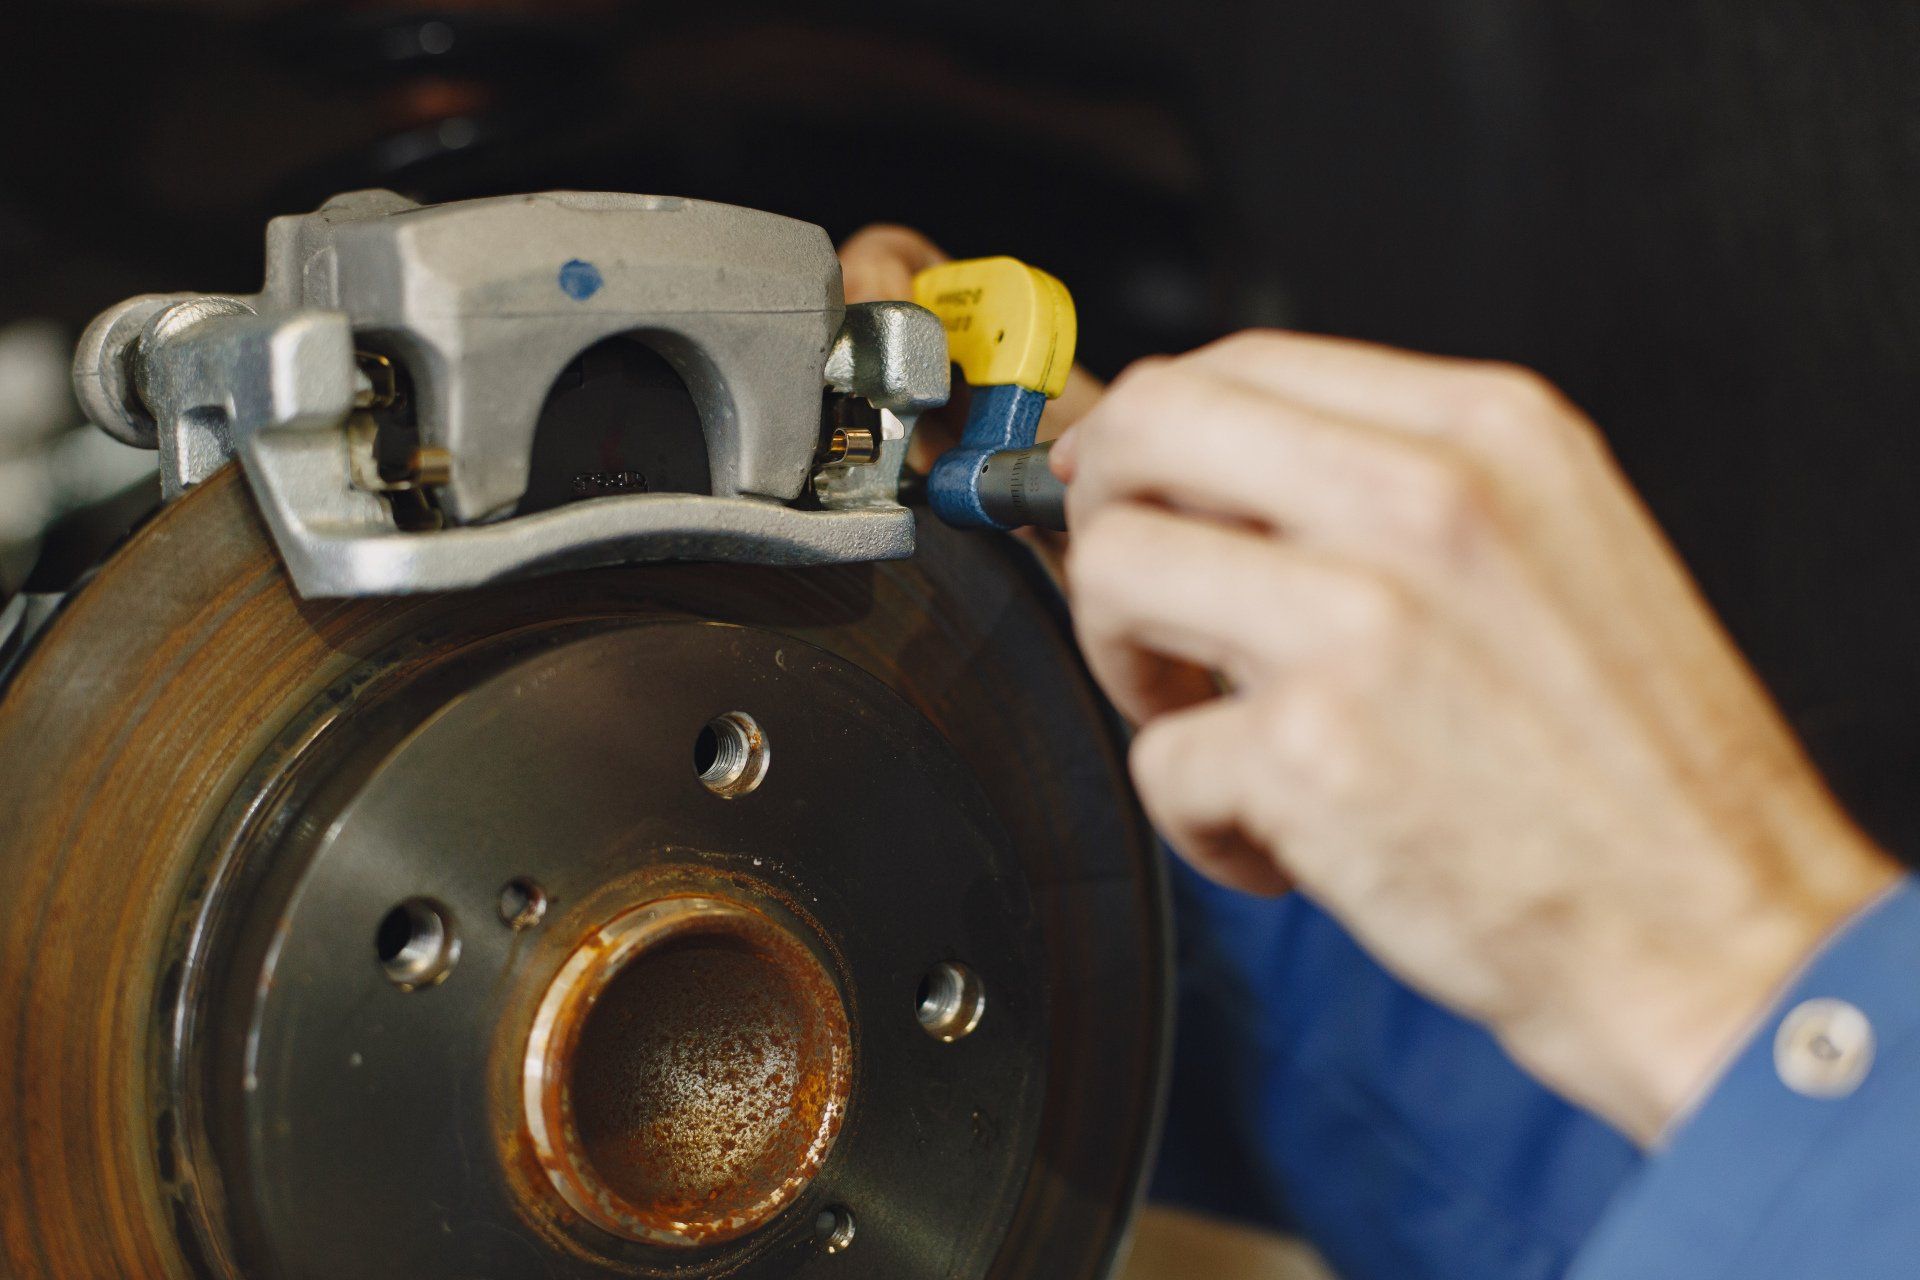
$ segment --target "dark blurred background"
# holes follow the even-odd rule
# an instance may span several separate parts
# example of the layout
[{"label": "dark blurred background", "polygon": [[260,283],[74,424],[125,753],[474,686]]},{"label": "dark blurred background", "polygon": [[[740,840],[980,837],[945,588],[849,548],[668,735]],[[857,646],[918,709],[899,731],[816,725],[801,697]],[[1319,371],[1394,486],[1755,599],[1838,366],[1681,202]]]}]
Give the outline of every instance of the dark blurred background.
[{"label": "dark blurred background", "polygon": [[[976,0],[972,4],[484,3],[401,10],[379,5],[9,2],[0,26],[0,321],[54,320],[70,338],[94,311],[133,292],[257,288],[263,221],[351,187],[383,185],[429,201],[550,186],[673,192],[760,206],[819,222],[837,237],[881,218],[917,224],[956,253],[1014,252],[1066,279],[1081,305],[1084,358],[1098,373],[1244,325],[1284,324],[1538,366],[1592,413],[1845,798],[1874,830],[1910,859],[1919,848],[1920,458],[1912,429],[1920,371],[1920,8],[1907,0],[1221,0]],[[95,545],[54,536],[43,555],[72,569]]]}]

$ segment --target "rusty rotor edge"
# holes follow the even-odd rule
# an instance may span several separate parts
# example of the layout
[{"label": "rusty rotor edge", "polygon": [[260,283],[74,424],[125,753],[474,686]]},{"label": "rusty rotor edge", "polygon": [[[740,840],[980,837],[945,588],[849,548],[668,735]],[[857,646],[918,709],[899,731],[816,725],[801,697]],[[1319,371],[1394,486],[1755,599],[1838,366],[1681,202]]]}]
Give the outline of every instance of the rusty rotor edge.
[{"label": "rusty rotor edge", "polygon": [[[348,675],[369,654],[477,608],[534,623],[557,589],[537,583],[452,603],[445,598],[305,603],[293,598],[231,470],[164,511],[45,627],[0,700],[0,768],[38,784],[9,790],[0,807],[24,909],[0,923],[0,979],[19,997],[0,1004],[0,1152],[20,1173],[0,1195],[0,1258],[21,1277],[187,1276],[197,1265],[180,1254],[162,1135],[177,1118],[152,1113],[143,1074],[167,977],[142,965],[159,951],[193,869],[178,854],[203,840],[239,779],[306,702]],[[830,636],[843,653],[887,671],[924,712],[953,726],[976,760],[993,745],[1039,732],[1018,722],[1018,702],[972,724],[959,714],[972,655],[945,659],[918,638],[941,631],[980,636],[934,582],[910,565],[874,572],[761,576],[748,571],[711,571],[732,585],[717,592],[735,616]],[[1105,831],[1125,854],[1102,871],[1066,866],[1036,872],[1040,883],[1130,876],[1143,887],[1138,973],[1145,1020],[1127,1062],[1142,1121],[1093,1142],[1081,1121],[1052,1124],[1056,1139],[1088,1148],[1032,1187],[1014,1233],[1024,1240],[1072,1215],[1050,1186],[1107,1184],[1110,1216],[1098,1254],[1057,1274],[1102,1275],[1121,1243],[1117,1229],[1139,1192],[1169,1046],[1164,1012],[1171,998],[1159,862],[1122,789],[1115,810],[1133,818]],[[1025,798],[1004,789],[995,797],[1028,829],[1054,828],[1064,848],[1076,823],[1066,802],[1049,815],[1044,785]],[[675,569],[630,576],[615,608],[673,606]],[[1001,1262],[1026,1275],[1048,1255],[1047,1248],[1019,1244]],[[1099,700],[1078,687],[1064,700],[1086,724],[1105,718]],[[1056,607],[1043,602],[1022,625],[1059,624]],[[1115,746],[1100,748],[1110,777],[1123,777]],[[1006,609],[1018,591],[984,603],[989,615]],[[85,951],[66,946],[77,925],[86,929]],[[875,614],[876,593],[893,602]]]}]

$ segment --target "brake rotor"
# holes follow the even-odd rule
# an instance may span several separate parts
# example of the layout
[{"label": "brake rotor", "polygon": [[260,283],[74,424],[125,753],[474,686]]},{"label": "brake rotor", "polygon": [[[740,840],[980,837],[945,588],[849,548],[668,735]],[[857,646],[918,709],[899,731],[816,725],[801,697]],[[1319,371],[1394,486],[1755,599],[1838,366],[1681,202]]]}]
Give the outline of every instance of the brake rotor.
[{"label": "brake rotor", "polygon": [[11,892],[0,926],[0,1235],[8,1274],[76,1280],[104,1277],[1100,1276],[1110,1268],[1151,1146],[1166,1037],[1168,963],[1157,855],[1127,790],[1116,731],[1078,663],[1051,587],[1015,544],[923,525],[912,561],[815,569],[679,566],[593,570],[447,596],[316,602],[295,597],[232,468],[161,511],[50,622],[0,698],[1,827]]}]

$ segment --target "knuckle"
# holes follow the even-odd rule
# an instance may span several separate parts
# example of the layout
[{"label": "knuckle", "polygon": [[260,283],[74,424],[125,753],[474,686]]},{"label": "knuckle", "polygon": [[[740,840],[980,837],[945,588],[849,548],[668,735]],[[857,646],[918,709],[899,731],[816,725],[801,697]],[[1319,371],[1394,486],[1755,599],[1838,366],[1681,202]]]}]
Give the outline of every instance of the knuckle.
[{"label": "knuckle", "polygon": [[1382,579],[1361,592],[1356,625],[1347,645],[1337,657],[1345,683],[1358,692],[1378,696],[1391,693],[1404,679],[1428,633],[1426,611],[1411,593]]},{"label": "knuckle", "polygon": [[1457,411],[1461,429],[1470,436],[1498,444],[1513,445],[1534,438],[1572,431],[1582,420],[1552,383],[1534,371],[1517,365],[1491,363],[1477,371],[1461,393]]},{"label": "knuckle", "polygon": [[1238,331],[1220,338],[1209,344],[1206,350],[1235,358],[1258,358],[1269,353],[1286,339],[1282,331],[1266,328],[1251,328]]},{"label": "knuckle", "polygon": [[1295,674],[1285,687],[1275,686],[1255,693],[1255,746],[1279,767],[1291,771],[1297,766],[1305,738],[1306,716],[1305,708],[1310,699],[1308,687],[1311,676],[1303,671]]},{"label": "knuckle", "polygon": [[1150,356],[1135,361],[1124,369],[1109,388],[1107,399],[1116,404],[1130,405],[1140,412],[1122,418],[1122,422],[1150,422],[1185,399],[1190,394],[1190,377],[1172,357]]},{"label": "knuckle", "polygon": [[1087,603],[1097,598],[1102,577],[1104,551],[1101,541],[1091,536],[1098,524],[1097,520],[1079,528],[1074,537],[1070,539],[1063,563],[1063,571],[1073,596],[1076,615],[1084,613]]},{"label": "knuckle", "polygon": [[1396,505],[1400,520],[1408,533],[1424,545],[1456,551],[1496,521],[1497,504],[1491,483],[1466,461],[1437,452],[1426,453],[1404,465],[1398,478]]},{"label": "knuckle", "polygon": [[1170,371],[1174,363],[1173,358],[1165,355],[1147,355],[1132,361],[1117,375],[1110,386],[1110,393],[1125,388],[1139,389],[1151,385]]},{"label": "knuckle", "polygon": [[903,224],[883,221],[868,224],[860,228],[843,243],[841,250],[843,254],[851,251],[867,252],[892,258],[906,264],[927,256],[944,257],[935,245],[919,230]]},{"label": "knuckle", "polygon": [[1158,793],[1176,767],[1180,754],[1176,737],[1166,721],[1150,721],[1136,731],[1128,751],[1129,770],[1135,784],[1144,798]]},{"label": "knuckle", "polygon": [[1477,370],[1463,393],[1461,407],[1466,416],[1491,423],[1528,422],[1551,415],[1559,402],[1558,392],[1542,377],[1533,371],[1517,365],[1490,363]]},{"label": "knuckle", "polygon": [[1284,769],[1324,801],[1336,803],[1359,795],[1367,773],[1363,750],[1363,708],[1359,697],[1330,679],[1307,679],[1299,682],[1272,699],[1262,719],[1266,726],[1267,748],[1273,752]]},{"label": "knuckle", "polygon": [[1180,421],[1193,395],[1193,377],[1169,357],[1147,357],[1128,366],[1113,382],[1097,407],[1077,426],[1076,466],[1099,473],[1108,470],[1126,471],[1154,453],[1166,437],[1167,423]]},{"label": "knuckle", "polygon": [[1409,644],[1420,627],[1421,609],[1410,593],[1384,577],[1364,577],[1349,580],[1345,605],[1348,624],[1355,640],[1373,651],[1400,652]]},{"label": "knuckle", "polygon": [[1112,506],[1098,511],[1070,538],[1065,564],[1068,581],[1077,594],[1098,599],[1109,596],[1129,583],[1137,571],[1149,538],[1142,526],[1146,521],[1145,514],[1123,506]]}]

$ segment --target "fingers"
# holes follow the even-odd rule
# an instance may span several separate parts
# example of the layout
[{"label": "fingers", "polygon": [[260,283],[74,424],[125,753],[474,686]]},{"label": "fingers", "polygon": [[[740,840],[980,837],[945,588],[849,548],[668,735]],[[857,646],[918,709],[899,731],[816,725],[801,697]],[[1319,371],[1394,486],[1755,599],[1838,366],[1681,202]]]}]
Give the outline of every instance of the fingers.
[{"label": "fingers", "polygon": [[912,298],[912,279],[917,272],[950,260],[948,255],[924,235],[907,227],[877,223],[855,233],[840,248],[845,297],[848,304]]},{"label": "fingers", "polygon": [[1412,354],[1354,340],[1270,330],[1254,330],[1230,335],[1188,355],[1194,368],[1283,397],[1306,409],[1413,434],[1445,438],[1474,451],[1487,463],[1500,464],[1537,444],[1563,444],[1574,437],[1595,439],[1590,425],[1549,382],[1528,370],[1501,363]]},{"label": "fingers", "polygon": [[[1280,826],[1338,810],[1364,791],[1372,718],[1381,706],[1393,705],[1412,656],[1428,635],[1433,618],[1382,575],[1279,539],[1163,510],[1130,505],[1110,509],[1075,535],[1067,566],[1075,623],[1090,666],[1116,704],[1140,725],[1132,755],[1134,776],[1150,815],[1175,847],[1214,879],[1254,892],[1281,892],[1291,880],[1281,864]],[[1210,671],[1228,672],[1235,692],[1223,696]]]},{"label": "fingers", "polygon": [[1200,370],[1183,359],[1134,365],[1054,454],[1070,481],[1068,502],[1070,526],[1082,530],[1110,504],[1147,501],[1277,530],[1332,551],[1402,570],[1426,562],[1457,563],[1499,515],[1484,475],[1450,444],[1341,419]]},{"label": "fingers", "polygon": [[1125,716],[1137,722],[1212,698],[1219,688],[1208,672],[1221,672],[1240,689],[1264,684],[1280,669],[1327,655],[1352,653],[1397,630],[1397,618],[1408,609],[1384,578],[1260,534],[1130,503],[1107,509],[1077,532],[1068,555],[1067,573],[1077,632],[1091,668]]},{"label": "fingers", "polygon": [[1276,856],[1241,827],[1255,789],[1274,787],[1278,780],[1259,776],[1251,762],[1260,758],[1246,747],[1260,731],[1255,710],[1243,699],[1227,698],[1156,720],[1136,734],[1129,757],[1137,790],[1153,824],[1178,852],[1210,879],[1242,891],[1268,895],[1286,892],[1292,885]]},{"label": "fingers", "polygon": [[[1553,505],[1564,501],[1564,486],[1608,453],[1596,429],[1550,383],[1530,371],[1501,363],[1418,355],[1351,340],[1258,329],[1235,334],[1178,358],[1180,368],[1291,404],[1297,411],[1440,443],[1470,461],[1517,500]],[[1054,450],[1055,470],[1071,481],[1078,444],[1069,440]]]}]

